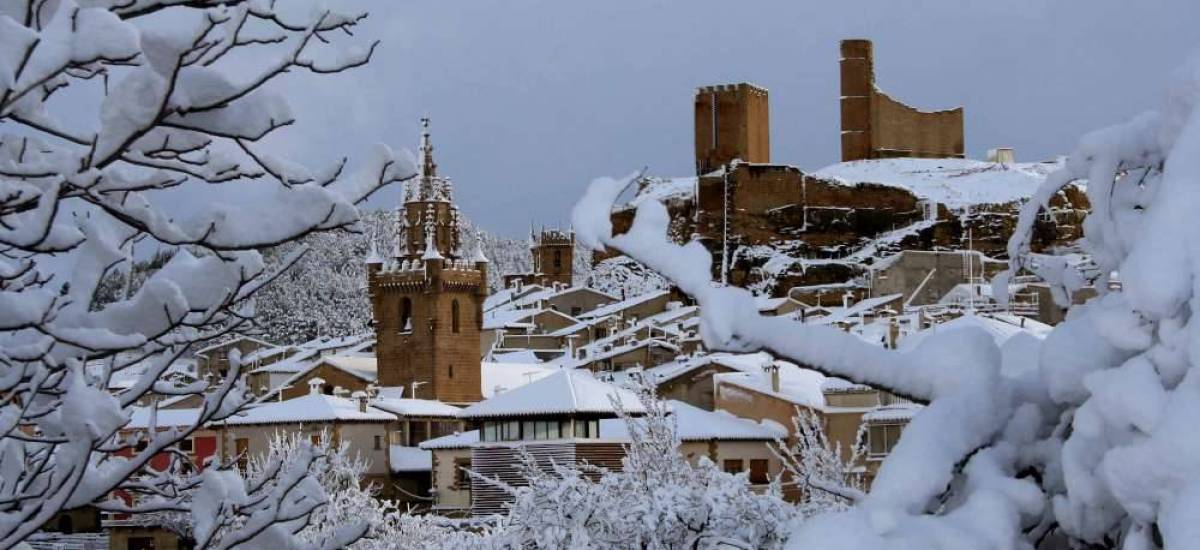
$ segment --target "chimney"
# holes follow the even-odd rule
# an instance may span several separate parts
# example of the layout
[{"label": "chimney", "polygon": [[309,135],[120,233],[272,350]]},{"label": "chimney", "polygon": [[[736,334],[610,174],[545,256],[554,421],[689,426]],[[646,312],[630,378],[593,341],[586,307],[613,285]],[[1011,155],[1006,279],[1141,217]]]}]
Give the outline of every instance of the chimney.
[{"label": "chimney", "polygon": [[776,393],[780,392],[781,388],[780,371],[778,363],[773,362],[764,368],[767,372],[769,374],[771,386],[771,390]]},{"label": "chimney", "polygon": [[318,377],[314,377],[308,381],[308,385],[310,390],[310,395],[315,395],[321,393],[321,387],[324,385],[325,381],[324,379]]},{"label": "chimney", "polygon": [[352,398],[357,401],[359,413],[367,413],[368,396],[367,392],[361,391],[356,391],[352,393]]},{"label": "chimney", "polygon": [[897,348],[900,331],[899,323],[896,317],[894,317],[890,320],[888,333],[889,339],[889,346],[892,350]]}]

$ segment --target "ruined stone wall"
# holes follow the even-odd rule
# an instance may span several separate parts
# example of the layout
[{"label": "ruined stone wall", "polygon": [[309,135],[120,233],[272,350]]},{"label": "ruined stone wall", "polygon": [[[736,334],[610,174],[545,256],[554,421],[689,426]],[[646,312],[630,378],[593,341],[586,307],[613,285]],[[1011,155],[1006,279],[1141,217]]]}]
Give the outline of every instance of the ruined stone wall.
[{"label": "ruined stone wall", "polygon": [[964,154],[964,114],[962,108],[929,112],[921,111],[900,102],[876,89],[872,95],[872,121],[870,133],[872,146],[872,158],[907,157],[930,158],[951,157],[962,158]]},{"label": "ruined stone wall", "polygon": [[842,161],[897,157],[964,157],[963,108],[926,112],[901,103],[879,90],[875,83],[873,61],[873,46],[869,40],[844,40],[841,44],[840,74],[841,80]]}]

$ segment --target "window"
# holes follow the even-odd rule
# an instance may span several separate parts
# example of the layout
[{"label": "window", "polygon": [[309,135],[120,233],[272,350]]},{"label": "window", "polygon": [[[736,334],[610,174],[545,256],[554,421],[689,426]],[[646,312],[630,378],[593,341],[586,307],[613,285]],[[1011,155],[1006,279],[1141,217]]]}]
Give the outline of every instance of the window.
[{"label": "window", "polygon": [[453,378],[454,374],[453,369],[453,365],[449,365],[448,368],[448,378]]},{"label": "window", "polygon": [[769,482],[768,467],[768,463],[767,459],[750,459],[749,462],[750,469],[749,480],[751,484],[765,484]]},{"label": "window", "polygon": [[556,271],[560,271],[562,267],[562,250],[555,250],[553,256],[553,261],[554,267]]},{"label": "window", "polygon": [[401,299],[400,310],[399,324],[398,331],[401,332],[412,332],[412,327],[411,319],[412,317],[412,302],[410,298],[405,297]]},{"label": "window", "polygon": [[517,421],[509,421],[503,423],[500,428],[499,440],[504,441],[516,441],[520,439],[520,423]]},{"label": "window", "polygon": [[453,434],[459,429],[459,425],[457,422],[449,421],[436,421],[431,423],[431,437],[435,438]]},{"label": "window", "polygon": [[481,435],[483,441],[498,441],[498,425],[493,422],[486,422],[484,425]]},{"label": "window", "polygon": [[374,449],[377,450],[381,450],[382,448],[382,441],[383,437],[380,435],[375,435],[374,438]]},{"label": "window", "polygon": [[191,438],[181,440],[178,444],[178,449],[182,452],[189,453],[193,452],[194,446]]},{"label": "window", "polygon": [[736,474],[743,471],[743,459],[727,459],[723,461],[723,471],[727,473]]},{"label": "window", "polygon": [[580,315],[582,312],[582,307],[578,306],[572,306],[570,310],[571,314],[572,317],[576,317]]},{"label": "window", "polygon": [[454,488],[459,489],[466,489],[470,487],[470,477],[467,471],[471,466],[471,460],[468,456],[467,458],[458,458],[454,459]]},{"label": "window", "polygon": [[884,456],[891,452],[895,445],[898,441],[903,428],[903,424],[875,424],[868,427],[868,451],[870,456]]},{"label": "window", "polygon": [[400,428],[390,433],[390,444],[395,445],[399,445],[404,446],[408,445],[405,439],[405,432],[402,423]]},{"label": "window", "polygon": [[460,333],[460,305],[458,299],[453,299],[451,305],[451,325],[453,333]]},{"label": "window", "polygon": [[536,423],[533,421],[524,421],[522,428],[522,439],[526,440],[530,440],[535,439],[536,429]]},{"label": "window", "polygon": [[144,450],[148,447],[148,441],[141,439],[135,444],[135,451],[140,452]]},{"label": "window", "polygon": [[590,419],[588,420],[576,420],[574,437],[579,438],[599,438],[599,419]]}]

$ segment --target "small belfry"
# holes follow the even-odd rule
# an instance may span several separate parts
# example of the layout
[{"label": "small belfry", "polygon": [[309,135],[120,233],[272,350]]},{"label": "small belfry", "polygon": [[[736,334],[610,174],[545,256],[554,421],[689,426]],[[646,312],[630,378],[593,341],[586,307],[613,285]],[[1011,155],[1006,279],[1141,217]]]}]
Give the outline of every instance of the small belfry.
[{"label": "small belfry", "polygon": [[575,237],[573,230],[549,229],[543,228],[537,233],[531,225],[529,237],[529,244],[532,260],[532,271],[524,273],[508,274],[504,276],[505,287],[518,283],[525,284],[535,284],[547,287],[559,286],[570,287],[573,283],[573,270]]},{"label": "small belfry", "polygon": [[402,204],[397,210],[397,236],[392,258],[387,260],[375,255],[368,259],[368,282],[376,335],[379,384],[386,387],[404,387],[404,396],[438,400],[449,403],[469,403],[481,400],[480,335],[483,302],[487,295],[487,258],[478,250],[470,259],[463,257],[460,228],[461,216],[453,200],[451,179],[438,176],[429,129],[429,118],[423,118],[419,152],[421,157],[417,177],[404,183]]}]

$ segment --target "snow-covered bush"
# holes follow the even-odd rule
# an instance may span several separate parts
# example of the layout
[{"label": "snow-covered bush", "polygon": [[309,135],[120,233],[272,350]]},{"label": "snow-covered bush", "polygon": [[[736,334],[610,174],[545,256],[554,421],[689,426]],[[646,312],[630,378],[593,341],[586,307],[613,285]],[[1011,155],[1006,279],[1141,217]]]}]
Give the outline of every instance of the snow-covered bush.
[{"label": "snow-covered bush", "polygon": [[[1194,435],[1194,419],[1200,415],[1200,381],[1193,350],[1200,349],[1200,324],[1193,320],[1200,258],[1195,214],[1200,208],[1200,57],[1181,69],[1161,109],[1084,137],[1062,170],[1052,175],[1024,210],[1010,245],[1013,267],[1038,272],[1055,287],[1058,298],[1085,283],[1052,258],[1030,256],[1028,242],[1036,212],[1060,186],[1085,178],[1093,211],[1085,223],[1086,248],[1106,275],[1096,282],[1101,296],[1075,308],[1035,351],[1036,363],[1001,370],[1003,351],[979,328],[939,332],[911,350],[893,351],[870,345],[836,329],[759,316],[748,291],[712,284],[710,255],[698,241],[680,247],[667,240],[668,215],[661,203],[641,202],[630,232],[613,236],[609,214],[614,200],[633,178],[596,180],[572,213],[577,236],[591,248],[613,247],[663,274],[696,299],[702,310],[701,333],[709,350],[765,350],[823,372],[928,403],[910,422],[865,496],[850,510],[814,516],[801,523],[788,542],[795,548],[854,549],[913,548],[1193,548],[1200,545],[1200,448]],[[1109,272],[1120,273],[1120,289],[1108,288]]]},{"label": "snow-covered bush", "polygon": [[855,444],[844,454],[840,444],[830,439],[819,415],[810,410],[797,407],[792,422],[796,441],[791,446],[778,439],[772,451],[781,461],[787,475],[783,482],[786,487],[793,487],[799,492],[801,512],[806,516],[845,508],[863,499],[865,445],[866,441],[865,424],[861,425]]},{"label": "snow-covered bush", "polygon": [[733,474],[722,472],[708,457],[701,457],[693,466],[681,452],[675,422],[665,401],[658,400],[648,386],[642,386],[638,394],[647,414],[635,419],[621,412],[630,440],[621,472],[567,464],[540,465],[526,453],[521,468],[529,486],[513,487],[498,483],[515,497],[507,516],[501,518],[487,543],[496,548],[596,548],[631,549],[740,548],[745,549],[780,548],[797,509],[782,499],[777,483],[761,494],[752,491],[745,473]]},{"label": "snow-covered bush", "polygon": [[[199,539],[237,524],[222,540],[282,541],[288,530],[273,528],[281,519],[301,520],[321,503],[322,495],[294,492],[307,478],[303,466],[311,457],[301,453],[278,465],[279,476],[246,483],[230,468],[212,464],[200,474],[183,474],[184,455],[174,454],[167,472],[151,471],[146,465],[203,424],[230,416],[248,401],[236,356],[226,377],[192,382],[163,374],[194,345],[243,328],[252,315],[251,295],[302,254],[301,250],[269,269],[255,249],[287,242],[317,231],[354,227],[359,216],[355,206],[381,186],[411,175],[412,165],[381,146],[345,171],[345,163],[314,171],[265,153],[259,140],[294,122],[294,114],[272,83],[283,73],[331,74],[367,63],[374,49],[340,45],[364,15],[317,11],[300,14],[276,11],[277,3],[150,0],[89,2],[16,0],[0,3],[0,397],[0,548],[16,544],[61,510],[92,504],[125,511],[192,512]],[[134,405],[152,396],[202,395],[202,410],[192,427],[147,430],[140,441],[117,438]],[[128,270],[135,261],[134,242],[140,255],[173,248],[171,256],[135,288],[102,289],[101,281],[115,270]],[[138,497],[132,502],[105,499],[114,494]],[[236,502],[217,507],[214,499]]]},{"label": "snow-covered bush", "polygon": [[310,468],[313,478],[329,497],[327,503],[309,518],[309,522],[297,533],[300,539],[322,547],[329,547],[357,528],[365,529],[365,536],[345,547],[354,550],[424,549],[458,548],[462,550],[473,548],[488,548],[488,529],[469,529],[469,524],[432,515],[413,515],[399,508],[392,502],[376,497],[379,487],[364,481],[364,475],[370,464],[352,450],[348,441],[335,445],[327,432],[322,433],[317,444],[312,444],[304,434],[279,432],[272,437],[268,452],[249,461],[246,474],[247,479],[255,479],[283,458],[316,450],[317,458]]}]

